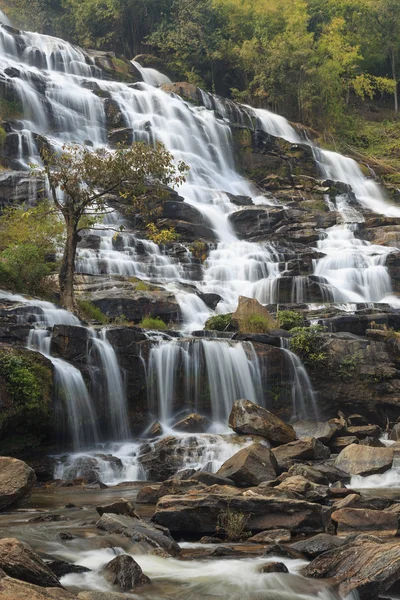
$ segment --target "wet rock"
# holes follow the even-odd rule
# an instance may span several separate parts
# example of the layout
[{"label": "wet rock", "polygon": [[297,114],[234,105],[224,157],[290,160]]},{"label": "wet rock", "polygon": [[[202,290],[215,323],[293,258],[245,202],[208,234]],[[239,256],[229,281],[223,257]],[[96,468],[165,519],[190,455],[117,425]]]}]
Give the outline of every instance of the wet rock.
[{"label": "wet rock", "polygon": [[277,463],[274,456],[269,448],[260,443],[254,443],[248,447],[242,449],[224,463],[216,474],[221,477],[230,479],[239,487],[247,487],[256,486],[264,481],[276,478]]},{"label": "wet rock", "polygon": [[139,461],[146,472],[147,479],[154,482],[167,480],[173,477],[176,472],[184,467],[184,459],[185,453],[192,444],[194,452],[198,444],[196,438],[185,440],[186,446],[183,446],[180,439],[173,436],[168,436],[155,443],[146,453],[140,454]]},{"label": "wet rock", "polygon": [[333,522],[337,523],[337,528],[338,534],[353,532],[355,531],[360,532],[367,531],[375,535],[382,537],[393,537],[397,534],[398,528],[398,522],[397,515],[389,512],[369,509],[347,508],[343,508],[332,513],[331,517]]},{"label": "wet rock", "polygon": [[166,321],[173,320],[177,320],[179,313],[179,306],[174,295],[169,292],[161,290],[141,291],[119,289],[109,290],[105,291],[97,291],[89,295],[89,298],[108,318],[115,319],[122,316],[128,320],[136,323],[142,320],[146,316],[151,314],[153,318],[159,317]]},{"label": "wet rock", "polygon": [[379,448],[384,448],[387,446],[377,438],[367,436],[359,441],[359,444],[362,445]]},{"label": "wet rock", "polygon": [[248,196],[239,195],[235,195],[227,192],[224,192],[229,199],[231,203],[232,203],[237,206],[250,206],[254,205],[252,198]]},{"label": "wet rock", "polygon": [[351,426],[361,426],[368,425],[368,422],[365,416],[357,414],[352,414],[347,417],[348,423]]},{"label": "wet rock", "polygon": [[141,488],[138,493],[136,499],[136,503],[151,504],[156,504],[160,496],[160,490],[161,484],[153,484],[151,485],[147,485]]},{"label": "wet rock", "polygon": [[293,424],[293,428],[298,439],[310,438],[314,438],[320,441],[324,444],[327,445],[339,428],[337,424],[328,422],[321,422],[309,421],[303,420],[305,421],[299,421]]},{"label": "wet rock", "polygon": [[168,552],[172,556],[178,555],[180,551],[178,544],[172,539],[167,529],[158,527],[141,519],[135,519],[120,515],[115,515],[105,514],[97,523],[97,528],[108,533],[122,535],[132,540],[132,542],[144,544],[151,548],[161,548]]},{"label": "wet rock", "polygon": [[222,477],[216,474],[205,471],[198,471],[189,478],[196,481],[197,481],[207,486],[217,485],[230,486],[234,485],[233,480],[226,477]]},{"label": "wet rock", "polygon": [[382,544],[364,541],[359,541],[341,547],[323,554],[315,559],[304,569],[303,574],[307,577],[329,579],[332,584],[337,585],[341,597],[345,597],[353,591],[357,591],[361,600],[375,600],[381,594],[385,592],[396,582],[400,579],[400,542],[393,542]]},{"label": "wet rock", "polygon": [[60,587],[61,585],[58,579],[45,563],[41,559],[28,545],[12,538],[4,538],[0,540],[0,568],[10,577],[40,586],[45,587]]},{"label": "wet rock", "polygon": [[[37,585],[35,585],[9,577],[1,577],[0,573],[0,590],[1,600],[77,600],[76,594],[60,588],[41,587]],[[112,600],[111,596],[107,596],[107,600]]]},{"label": "wet rock", "polygon": [[151,426],[148,432],[147,433],[147,437],[152,438],[159,437],[162,435],[163,431],[162,427],[159,421],[155,421]]},{"label": "wet rock", "polygon": [[188,480],[192,478],[198,471],[195,469],[188,468],[190,469],[185,469],[181,470],[176,473],[175,472],[174,479],[177,480]]},{"label": "wet rock", "polygon": [[272,451],[278,463],[279,468],[284,468],[289,461],[296,460],[319,460],[329,458],[330,454],[330,450],[319,441],[314,438],[304,438],[303,440],[299,440],[288,443],[273,449]]},{"label": "wet rock", "polygon": [[274,489],[289,491],[299,494],[310,501],[320,502],[326,499],[329,493],[329,489],[327,486],[319,485],[307,480],[306,478],[300,475],[287,478]]},{"label": "wet rock", "polygon": [[127,592],[131,591],[138,587],[151,583],[149,578],[144,574],[141,568],[135,560],[130,555],[119,555],[107,564],[102,571],[103,577],[111,584],[119,587],[122,591]]},{"label": "wet rock", "polygon": [[172,93],[177,95],[190,102],[201,105],[203,101],[202,98],[202,94],[200,89],[194,85],[187,82],[177,82],[175,83],[166,83],[161,85],[162,90],[167,93]]},{"label": "wet rock", "polygon": [[285,215],[285,211],[281,208],[269,207],[252,206],[234,212],[229,215],[229,219],[236,233],[240,239],[245,239],[264,234],[281,222]]},{"label": "wet rock", "polygon": [[139,519],[140,518],[135,511],[134,505],[129,501],[123,498],[122,498],[111,504],[97,507],[96,506],[96,510],[101,517],[104,513],[109,513],[118,515],[122,515],[130,517]]},{"label": "wet rock", "polygon": [[304,555],[300,552],[296,550],[291,547],[285,546],[275,543],[272,544],[264,551],[263,556],[265,557],[272,556],[276,556],[284,558],[297,559],[303,559]]},{"label": "wet rock", "polygon": [[236,433],[260,435],[273,443],[282,444],[293,441],[296,437],[293,428],[265,409],[247,400],[242,399],[235,402],[229,417],[229,425]]},{"label": "wet rock", "polygon": [[328,479],[329,483],[333,484],[337,481],[340,480],[346,484],[350,482],[350,475],[337,467],[331,462],[326,462],[319,464],[314,464],[313,469],[321,474]]},{"label": "wet rock", "polygon": [[73,564],[65,561],[57,560],[47,563],[47,565],[57,578],[60,578],[71,573],[82,573],[89,572],[92,570],[81,565]]},{"label": "wet rock", "polygon": [[209,224],[205,219],[202,213],[197,209],[193,206],[183,201],[167,201],[163,203],[163,217],[170,219],[184,221],[195,224],[200,224],[204,225],[209,226]]},{"label": "wet rock", "polygon": [[289,571],[288,569],[283,563],[279,562],[271,562],[260,566],[259,571],[259,572],[264,574],[273,573],[288,573]]},{"label": "wet rock", "polygon": [[59,514],[45,514],[43,515],[39,515],[30,519],[29,518],[29,522],[39,523],[54,522],[66,521],[69,520],[66,516]]},{"label": "wet rock", "polygon": [[291,534],[290,531],[283,529],[279,529],[275,530],[269,530],[261,532],[251,537],[246,541],[259,544],[268,543],[276,543],[289,542],[291,538]]},{"label": "wet rock", "polygon": [[245,529],[255,534],[268,529],[289,529],[293,534],[302,533],[318,533],[324,531],[324,518],[321,506],[301,500],[277,498],[268,498],[253,492],[230,496],[213,493],[208,493],[191,494],[184,497],[176,496],[166,496],[160,499],[157,505],[153,520],[157,524],[167,527],[174,533],[199,533],[205,535],[211,535],[215,533],[219,520],[221,512],[229,507],[230,511],[241,512],[249,516]]},{"label": "wet rock", "polygon": [[374,437],[379,438],[382,434],[382,429],[377,425],[362,425],[360,426],[352,426],[348,427],[348,431],[350,435],[353,435],[360,439],[367,437]]},{"label": "wet rock", "polygon": [[322,473],[315,468],[305,464],[295,464],[288,470],[288,475],[293,476],[299,475],[305,478],[311,482],[325,486],[329,485],[330,482],[327,476]]},{"label": "wet rock", "polygon": [[68,532],[60,532],[58,535],[59,538],[63,541],[70,541],[77,538],[76,537],[76,536]]},{"label": "wet rock", "polygon": [[0,511],[10,506],[28,499],[31,494],[32,489],[36,481],[35,473],[27,464],[20,460],[14,458],[4,457],[0,457]]},{"label": "wet rock", "polygon": [[182,419],[172,426],[179,431],[190,433],[205,433],[208,429],[211,423],[207,418],[203,416],[196,413],[193,413]]},{"label": "wet rock", "polygon": [[329,447],[333,453],[338,454],[345,448],[354,444],[359,444],[359,439],[355,436],[340,436],[335,438],[330,442]]},{"label": "wet rock", "polygon": [[371,448],[371,447],[352,444],[341,451],[335,462],[335,466],[352,475],[360,475],[364,476],[374,474],[383,473],[391,468],[394,455],[393,449],[389,448]]},{"label": "wet rock", "polygon": [[321,533],[309,539],[292,544],[291,548],[300,552],[310,559],[312,559],[320,555],[343,545],[346,543],[344,540],[332,535]]},{"label": "wet rock", "polygon": [[389,436],[389,439],[393,441],[397,441],[400,440],[400,423],[396,423],[392,429]]}]

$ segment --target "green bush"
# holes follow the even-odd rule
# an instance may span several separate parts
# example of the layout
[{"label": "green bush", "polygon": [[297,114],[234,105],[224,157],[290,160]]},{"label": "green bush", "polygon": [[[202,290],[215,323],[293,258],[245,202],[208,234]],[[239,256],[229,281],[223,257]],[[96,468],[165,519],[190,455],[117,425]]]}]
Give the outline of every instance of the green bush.
[{"label": "green bush", "polygon": [[77,302],[78,307],[80,316],[85,320],[92,320],[98,322],[102,324],[108,324],[109,320],[106,315],[105,316],[101,309],[94,305],[91,301],[82,299],[78,299]]},{"label": "green bush", "polygon": [[144,329],[165,330],[167,329],[167,326],[163,320],[159,317],[153,318],[148,316],[144,318],[143,318],[139,324],[139,328],[140,327]]},{"label": "green bush", "polygon": [[279,324],[280,328],[289,331],[296,327],[302,327],[304,324],[304,318],[302,314],[295,311],[288,310],[284,310],[277,313],[277,317]]},{"label": "green bush", "polygon": [[5,144],[6,140],[6,133],[3,127],[1,125],[0,127],[0,148],[3,148]]},{"label": "green bush", "polygon": [[53,265],[47,262],[43,251],[35,245],[27,243],[17,245],[13,245],[0,253],[0,283],[15,290],[15,291],[32,294],[38,294],[47,290],[45,285],[47,277],[51,274]]},{"label": "green bush", "polygon": [[292,336],[290,340],[290,348],[294,353],[298,355],[304,364],[314,369],[325,366],[327,359],[327,354],[323,349],[324,341],[320,334],[326,330],[322,327],[318,326],[312,326],[310,327],[298,327],[291,330]]},{"label": "green bush", "polygon": [[350,356],[344,357],[339,364],[337,370],[337,377],[342,380],[345,381],[349,380],[355,376],[357,372],[360,360],[360,355],[356,352]]},{"label": "green bush", "polygon": [[277,327],[277,324],[273,318],[261,315],[252,315],[245,320],[241,321],[240,326],[240,330],[245,333],[269,333],[273,329]]},{"label": "green bush", "polygon": [[229,327],[231,325],[232,313],[221,315],[216,315],[209,318],[205,324],[205,329],[207,330],[222,331],[226,331]]}]

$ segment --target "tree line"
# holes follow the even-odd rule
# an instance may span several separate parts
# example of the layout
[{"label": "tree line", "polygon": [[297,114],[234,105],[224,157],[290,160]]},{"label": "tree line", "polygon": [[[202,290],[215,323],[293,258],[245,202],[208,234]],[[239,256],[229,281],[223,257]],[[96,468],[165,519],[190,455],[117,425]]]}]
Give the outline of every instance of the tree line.
[{"label": "tree line", "polygon": [[261,107],[273,109],[288,117],[325,131],[337,131],[346,126],[349,104],[368,102],[372,99],[391,98],[393,109],[398,114],[398,93],[400,41],[400,2],[396,0],[12,0],[11,15],[19,25],[62,37],[80,45],[112,50],[131,58],[142,52],[155,54],[162,59],[166,70],[176,78],[200,85],[210,91]]}]

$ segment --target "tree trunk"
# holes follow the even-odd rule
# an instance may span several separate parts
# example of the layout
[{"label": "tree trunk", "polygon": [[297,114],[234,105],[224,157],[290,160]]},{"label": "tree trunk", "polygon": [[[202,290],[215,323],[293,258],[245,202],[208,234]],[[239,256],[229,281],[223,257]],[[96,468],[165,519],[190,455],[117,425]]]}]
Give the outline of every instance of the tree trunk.
[{"label": "tree trunk", "polygon": [[76,225],[72,218],[68,218],[64,215],[66,222],[66,231],[67,235],[59,276],[60,300],[63,307],[70,311],[74,311],[76,307],[74,295],[74,279],[75,261],[78,239],[78,235],[76,229]]},{"label": "tree trunk", "polygon": [[395,51],[393,48],[390,53],[391,64],[392,70],[392,75],[394,82],[395,86],[394,93],[394,99],[395,111],[396,117],[398,114],[398,85],[396,69],[396,60]]}]

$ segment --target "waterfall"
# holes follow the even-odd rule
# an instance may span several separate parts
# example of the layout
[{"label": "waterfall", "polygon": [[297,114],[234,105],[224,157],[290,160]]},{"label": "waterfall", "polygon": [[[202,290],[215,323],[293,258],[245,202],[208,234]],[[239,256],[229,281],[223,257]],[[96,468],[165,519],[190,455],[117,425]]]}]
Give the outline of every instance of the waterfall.
[{"label": "waterfall", "polygon": [[202,405],[210,406],[212,420],[215,427],[225,427],[234,401],[243,398],[250,400],[258,404],[263,404],[261,371],[257,355],[252,344],[248,342],[236,342],[225,340],[194,339],[190,340],[177,340],[161,343],[151,349],[148,370],[148,386],[150,403],[155,413],[163,423],[168,423],[181,403],[201,411]]},{"label": "waterfall", "polygon": [[163,84],[167,83],[171,83],[171,80],[165,75],[157,70],[153,68],[144,67],[134,60],[131,60],[131,62],[138,70],[142,76],[143,80],[145,83],[155,87],[161,86]]},{"label": "waterfall", "polygon": [[96,332],[92,332],[93,336],[91,339],[92,344],[99,357],[103,376],[105,381],[105,394],[108,407],[107,413],[109,420],[108,426],[110,439],[119,441],[128,440],[130,436],[130,432],[127,407],[126,392],[116,354],[112,346],[107,338],[107,329],[101,329],[96,337]]},{"label": "waterfall", "polygon": [[292,401],[292,421],[307,420],[319,421],[319,411],[316,396],[312,384],[305,367],[299,357],[289,349],[289,340],[286,338],[281,338],[281,348],[285,355],[286,361],[289,367],[289,371],[292,379],[291,391]]}]

